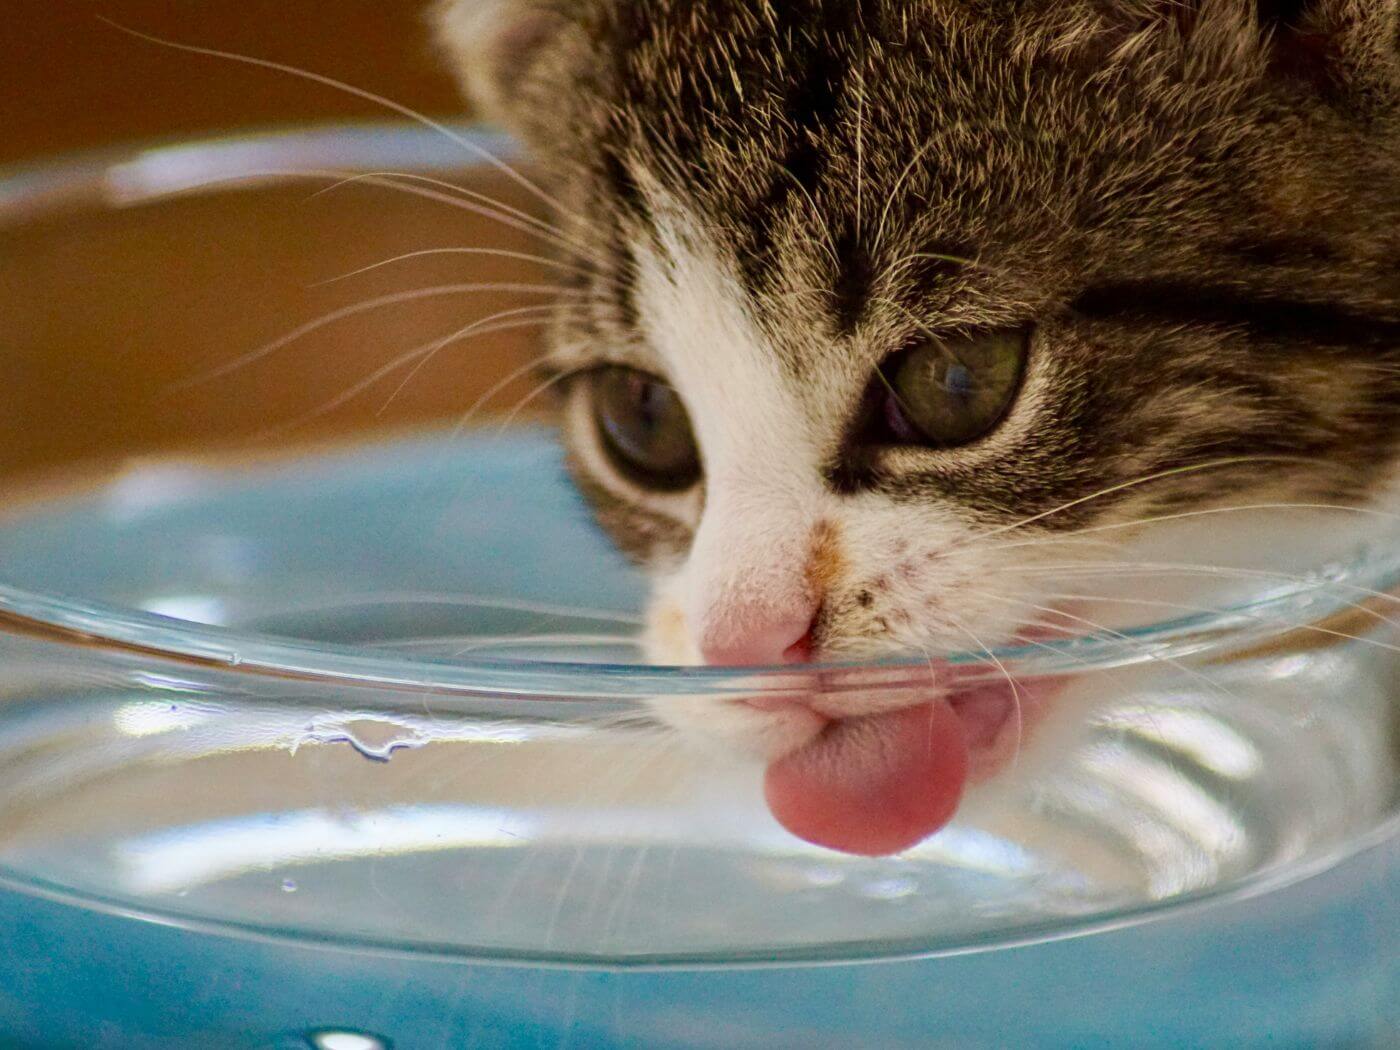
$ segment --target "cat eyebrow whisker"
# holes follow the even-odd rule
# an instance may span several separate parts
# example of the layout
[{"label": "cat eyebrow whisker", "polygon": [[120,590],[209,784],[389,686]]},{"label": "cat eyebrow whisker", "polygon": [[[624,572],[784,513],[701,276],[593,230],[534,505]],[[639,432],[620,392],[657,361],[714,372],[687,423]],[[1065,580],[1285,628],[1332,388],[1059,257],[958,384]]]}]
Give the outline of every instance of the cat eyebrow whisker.
[{"label": "cat eyebrow whisker", "polygon": [[189,54],[221,59],[285,74],[328,87],[372,103],[408,119],[440,134],[472,155],[488,164],[544,203],[562,214],[586,224],[587,220],[570,212],[562,203],[518,170],[472,139],[455,131],[447,125],[401,103],[367,90],[315,72],[286,64],[241,54],[175,42],[130,28],[110,18],[98,14],[98,19],[118,31],[145,42]]},{"label": "cat eyebrow whisker", "polygon": [[[490,218],[519,231],[545,238],[576,258],[602,265],[604,261],[587,243],[575,240],[557,226],[488,195],[448,181],[415,173],[384,171],[346,175],[333,184],[312,194],[312,199],[332,193],[348,186],[360,183],[399,190],[408,194],[439,202]],[[420,183],[437,188],[445,193],[432,192],[419,187],[402,185],[398,180]],[[590,222],[584,227],[596,236],[602,236],[597,227]]]},{"label": "cat eyebrow whisker", "polygon": [[[513,370],[481,394],[467,409],[459,419],[454,432],[459,433],[467,426],[476,414],[480,410],[493,398],[512,383],[532,373],[538,374],[541,363],[532,360]],[[576,374],[587,370],[592,366],[580,366],[576,368],[552,371],[545,379],[548,385],[563,381]]]},{"label": "cat eyebrow whisker", "polygon": [[[411,363],[415,365],[375,413],[381,417],[397,397],[435,354],[450,344],[510,330],[549,323],[556,317],[556,308],[551,306],[536,306],[501,312],[398,355],[317,408],[291,421],[260,431],[256,438],[265,439],[279,437],[337,409],[371,388],[387,376]],[[548,311],[544,316],[505,321],[506,317],[527,312]],[[515,378],[516,373],[512,373],[507,379]]]},{"label": "cat eyebrow whisker", "polygon": [[866,93],[863,70],[858,70],[857,75],[856,147],[856,216],[855,223],[856,237],[859,242],[863,232],[864,162],[864,142]]},{"label": "cat eyebrow whisker", "polygon": [[938,143],[936,139],[931,139],[915,151],[892,185],[880,218],[872,246],[872,254],[877,255],[883,243],[889,217],[905,184],[912,175],[918,164]]},{"label": "cat eyebrow whisker", "polygon": [[[577,315],[575,311],[588,312],[588,303],[574,306],[547,304],[502,311],[463,327],[443,338],[411,351],[409,356],[419,357],[418,361],[377,412],[376,416],[382,416],[399,394],[434,356],[449,345],[490,334],[547,324]],[[488,399],[506,382],[518,373],[512,372],[510,376],[489,389],[484,396]],[[525,368],[535,367],[535,361],[530,361]]]},{"label": "cat eyebrow whisker", "polygon": [[223,378],[266,357],[312,333],[339,321],[381,308],[438,297],[492,293],[556,295],[576,298],[585,294],[578,290],[553,285],[501,282],[473,282],[428,287],[379,296],[338,309],[306,323],[278,338],[211,370],[175,384],[172,389],[176,392]]},{"label": "cat eyebrow whisker", "polygon": [[521,261],[591,277],[593,270],[561,260],[539,255],[511,250],[477,247],[447,247],[420,250],[400,254],[314,283],[308,287],[315,289],[344,281],[397,263],[419,258],[450,255],[480,256]]},{"label": "cat eyebrow whisker", "polygon": [[[522,410],[531,402],[555,386],[578,374],[591,370],[592,365],[582,365],[569,369],[563,370],[549,377],[520,399],[502,419],[497,430],[497,435],[502,436]],[[453,433],[460,433],[463,424],[459,423]]]},{"label": "cat eyebrow whisker", "polygon": [[791,180],[807,202],[811,215],[820,224],[822,236],[816,243],[836,270],[841,270],[842,262],[836,241],[827,212],[819,206],[808,188],[787,166],[779,164],[778,172]]},{"label": "cat eyebrow whisker", "polygon": [[[603,262],[585,247],[567,237],[559,229],[483,194],[413,173],[362,174],[352,175],[342,170],[295,168],[246,170],[233,175],[212,176],[190,185],[191,191],[270,179],[336,179],[335,185],[313,194],[312,198],[341,186],[359,182],[442,204],[486,218],[527,235],[541,238],[582,261]],[[405,185],[396,180],[424,181],[449,187],[460,192],[455,196],[414,185]]]}]

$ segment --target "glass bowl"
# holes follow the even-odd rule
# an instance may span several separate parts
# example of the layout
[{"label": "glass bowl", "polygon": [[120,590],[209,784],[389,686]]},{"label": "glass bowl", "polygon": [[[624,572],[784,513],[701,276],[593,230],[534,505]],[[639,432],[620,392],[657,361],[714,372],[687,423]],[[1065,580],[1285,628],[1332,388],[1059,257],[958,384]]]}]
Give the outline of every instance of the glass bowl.
[{"label": "glass bowl", "polygon": [[[548,422],[529,421],[528,341],[515,329],[447,361],[408,356],[481,315],[400,294],[431,280],[462,288],[493,283],[491,310],[540,302],[527,229],[449,208],[510,193],[511,181],[471,151],[508,152],[503,140],[463,129],[469,149],[429,131],[395,126],[313,130],[92,157],[0,180],[0,331],[46,379],[23,388],[0,552],[0,1038],[37,1046],[893,1046],[1383,1044],[1400,1030],[1400,834],[1396,802],[1394,598],[1400,557],[1388,519],[1302,543],[1252,530],[1247,567],[1203,609],[1162,601],[1170,617],[1114,624],[1112,632],[1006,650],[995,657],[1020,679],[1049,679],[1091,711],[1046,761],[969,800],[952,826],[897,858],[854,858],[800,843],[768,816],[756,766],[684,746],[653,724],[645,702],[793,691],[791,670],[647,667],[634,642],[645,586],[600,537],[566,482]],[[472,252],[414,256],[326,285],[319,281],[395,255],[462,245]],[[90,472],[75,469],[116,443],[144,457]],[[67,348],[111,380],[58,376]],[[880,669],[892,683],[928,672],[922,660]],[[979,654],[947,654],[971,673],[1000,674]],[[350,432],[357,440],[306,448],[299,439]],[[500,393],[499,411],[455,417]],[[308,194],[360,173],[328,198]]]}]

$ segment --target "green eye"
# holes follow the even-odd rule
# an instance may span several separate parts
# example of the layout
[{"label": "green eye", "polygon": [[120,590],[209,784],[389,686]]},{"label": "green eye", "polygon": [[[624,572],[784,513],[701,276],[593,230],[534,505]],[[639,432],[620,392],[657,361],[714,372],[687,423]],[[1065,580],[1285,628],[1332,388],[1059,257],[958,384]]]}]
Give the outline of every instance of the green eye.
[{"label": "green eye", "polygon": [[609,366],[592,373],[590,382],[594,420],[602,444],[619,471],[641,485],[665,491],[680,491],[693,485],[701,476],[700,458],[688,415],[677,393],[669,384],[650,374],[627,367]]},{"label": "green eye", "polygon": [[993,430],[1007,413],[1019,389],[1028,357],[1029,333],[1021,328],[989,331],[944,339],[924,338],[881,366],[876,391],[880,408],[878,422],[886,442],[946,448],[969,443]]}]

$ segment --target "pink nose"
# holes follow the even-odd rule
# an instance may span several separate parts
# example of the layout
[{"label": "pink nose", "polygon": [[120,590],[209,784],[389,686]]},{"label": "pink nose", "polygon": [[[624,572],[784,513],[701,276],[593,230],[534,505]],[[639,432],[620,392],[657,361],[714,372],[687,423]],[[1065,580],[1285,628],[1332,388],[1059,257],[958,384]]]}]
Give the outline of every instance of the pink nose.
[{"label": "pink nose", "polygon": [[748,666],[808,662],[811,658],[811,631],[814,618],[809,610],[799,612],[766,616],[757,622],[735,623],[720,623],[707,627],[699,641],[701,654],[707,664],[725,666]]}]

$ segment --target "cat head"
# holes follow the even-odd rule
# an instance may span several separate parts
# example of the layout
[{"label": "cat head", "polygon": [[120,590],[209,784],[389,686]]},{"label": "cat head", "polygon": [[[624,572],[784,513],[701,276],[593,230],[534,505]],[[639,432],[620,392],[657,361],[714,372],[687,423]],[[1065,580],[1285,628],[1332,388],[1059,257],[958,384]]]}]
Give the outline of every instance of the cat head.
[{"label": "cat head", "polygon": [[[478,105],[524,139],[553,195],[582,298],[560,312],[550,340],[550,367],[565,377],[565,429],[574,474],[605,527],[657,580],[648,633],[653,657],[666,663],[775,664],[991,647],[1052,616],[1046,571],[1106,557],[1085,545],[1142,536],[1145,522],[1214,508],[1286,502],[1343,505],[1369,500],[1393,476],[1400,407],[1400,21],[1394,0],[1175,0],[867,0],[857,3],[750,0],[456,0],[440,9],[443,34]],[[811,734],[807,722],[749,706],[725,713],[672,706],[666,716],[778,754]]]}]

